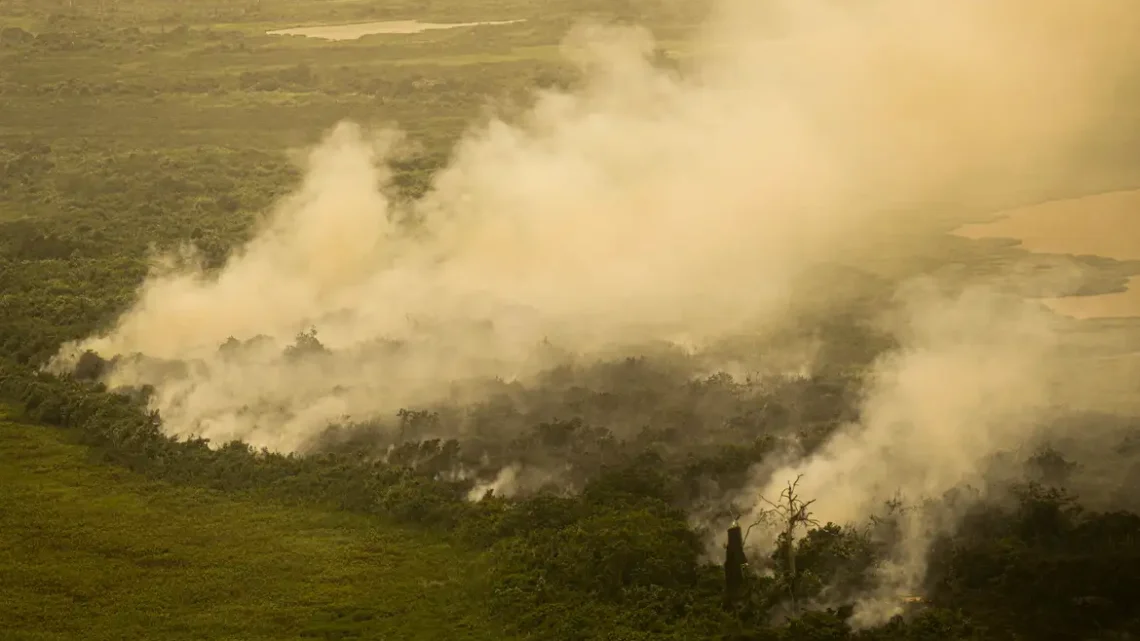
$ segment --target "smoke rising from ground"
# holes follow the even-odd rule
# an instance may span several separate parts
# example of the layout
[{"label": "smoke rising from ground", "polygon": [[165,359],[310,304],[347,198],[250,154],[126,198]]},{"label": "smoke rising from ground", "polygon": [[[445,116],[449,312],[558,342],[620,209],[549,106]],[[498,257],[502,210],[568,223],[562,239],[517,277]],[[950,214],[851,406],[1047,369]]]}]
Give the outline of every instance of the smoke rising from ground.
[{"label": "smoke rising from ground", "polygon": [[[741,503],[754,506],[746,521],[757,521],[770,506],[755,499],[759,495],[775,501],[790,479],[801,479],[795,489],[803,499],[812,499],[811,514],[821,523],[855,524],[880,511],[886,501],[897,498],[918,507],[930,498],[939,501],[952,490],[982,485],[988,456],[1027,444],[1049,415],[1054,399],[1049,393],[1056,377],[1056,318],[1040,307],[978,288],[949,297],[930,282],[917,282],[900,293],[903,299],[898,328],[900,348],[883,356],[872,368],[859,421],[839,430],[817,451],[779,470],[757,470],[757,483],[742,492]],[[902,610],[898,596],[921,593],[927,550],[935,537],[958,521],[944,504],[936,503],[899,515],[902,535],[894,551],[896,557],[879,569],[880,591],[858,603],[855,622],[877,624]],[[953,509],[970,507],[960,501]]]},{"label": "smoke rising from ground", "polygon": [[[398,409],[479,395],[466,383],[479,378],[525,379],[569,359],[604,357],[628,346],[664,341],[694,347],[743,333],[764,333],[796,321],[790,306],[797,277],[823,263],[854,264],[887,251],[921,255],[920,239],[946,231],[932,208],[984,208],[997,193],[1045,194],[1082,170],[1085,149],[1112,105],[1114,87],[1130,69],[1134,35],[1140,32],[1140,8],[1130,1],[870,2],[743,1],[722,3],[681,72],[652,65],[654,43],[644,30],[593,26],[575,30],[566,41],[566,54],[583,67],[589,81],[571,93],[540,93],[532,110],[512,122],[494,119],[469,131],[426,197],[407,205],[394,199],[386,160],[399,150],[400,136],[342,122],[308,155],[303,185],[273,211],[270,222],[215,275],[189,270],[157,270],[111,332],[67,347],[55,364],[66,368],[86,348],[105,356],[139,354],[176,363],[124,358],[107,377],[112,385],[155,385],[154,403],[170,432],[290,451],[300,449],[331,422],[392,414]],[[1044,312],[985,293],[941,294],[922,288],[904,291],[893,331],[903,348],[876,362],[861,419],[806,459],[755,481],[763,493],[801,472],[820,519],[854,520],[901,487],[916,494],[936,494],[974,476],[983,457],[1023,436],[1045,402],[1052,333]],[[312,327],[326,349],[283,351],[298,333]],[[847,300],[837,284],[814,293],[823,300]],[[908,248],[891,245],[900,230],[907,230]],[[218,350],[231,337],[243,341],[266,338]]]},{"label": "smoke rising from ground", "polygon": [[[641,29],[580,28],[567,39],[567,53],[588,71],[590,80],[579,92],[541,94],[534,109],[518,122],[492,121],[466,135],[430,195],[401,212],[392,204],[385,161],[396,138],[341,123],[308,155],[304,185],[278,206],[268,227],[236,254],[217,277],[179,271],[152,276],[113,332],[80,344],[104,355],[138,353],[200,363],[175,381],[160,381],[158,403],[171,430],[288,449],[330,420],[402,407],[439,396],[452,381],[480,375],[517,376],[534,370],[536,345],[544,341],[580,354],[602,353],[609,346],[651,340],[702,341],[781,317],[793,276],[815,264],[882,250],[884,231],[924,224],[921,206],[952,195],[963,207],[1003,183],[1035,188],[1068,167],[1069,153],[1095,124],[1122,63],[1117,57],[1137,13],[1118,1],[1059,7],[1058,3],[945,4],[877,1],[843,8],[827,2],[730,3],[709,26],[696,62],[681,75],[657,69],[648,62],[653,42]],[[282,344],[312,325],[334,356],[285,371],[267,355],[220,360],[215,349],[229,337],[269,336]],[[237,411],[260,403],[294,416],[290,421],[260,421],[257,410]],[[376,341],[410,341],[395,358],[377,356]],[[414,235],[393,222],[409,214],[424,222]],[[148,382],[137,373],[120,367],[114,382]]]},{"label": "smoke rising from ground", "polygon": [[978,479],[986,455],[1022,445],[1050,408],[1051,358],[1056,339],[1051,316],[1041,308],[981,290],[971,290],[950,299],[940,295],[924,282],[906,303],[901,348],[884,355],[873,367],[859,423],[839,433],[813,455],[771,475],[774,483],[760,492],[766,496],[777,497],[788,479],[804,475],[798,490],[817,500],[814,509],[818,517],[839,523],[854,522],[898,492],[917,497],[939,496],[963,483]]}]

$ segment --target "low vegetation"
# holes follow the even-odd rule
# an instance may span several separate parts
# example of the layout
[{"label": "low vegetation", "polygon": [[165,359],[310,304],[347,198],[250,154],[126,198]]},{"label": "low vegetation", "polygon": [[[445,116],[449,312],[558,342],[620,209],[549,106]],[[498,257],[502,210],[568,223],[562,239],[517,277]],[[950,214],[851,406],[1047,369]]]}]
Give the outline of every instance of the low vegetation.
[{"label": "low vegetation", "polygon": [[[660,455],[626,442],[574,497],[540,492],[526,499],[468,501],[469,483],[445,480],[440,459],[458,454],[456,444],[420,443],[411,449],[418,455],[383,463],[362,453],[285,456],[254,452],[239,443],[213,450],[201,442],[175,442],[160,434],[156,417],[133,399],[46,376],[34,377],[8,366],[0,379],[5,397],[22,399],[28,418],[65,427],[99,459],[153,480],[141,485],[175,503],[187,496],[228,504],[215,491],[266,504],[253,513],[282,514],[276,504],[308,506],[310,520],[341,518],[351,533],[370,521],[327,516],[326,509],[358,513],[377,525],[394,521],[428,533],[419,538],[379,528],[404,545],[460,558],[482,554],[488,565],[487,590],[466,592],[470,608],[510,622],[514,633],[532,638],[796,638],[971,639],[1019,637],[1085,638],[1090,621],[1121,633],[1137,630],[1130,596],[1131,578],[1140,568],[1140,517],[1128,512],[1097,512],[1082,508],[1064,488],[1069,464],[1056,451],[1043,451],[1028,461],[1025,477],[1008,485],[1009,500],[973,507],[959,531],[937,543],[931,559],[927,603],[884,627],[852,633],[848,625],[849,609],[811,609],[796,616],[786,611],[789,590],[801,604],[822,597],[824,588],[865,586],[878,566],[890,559],[890,528],[898,526],[899,506],[885,506],[884,514],[866,525],[813,524],[795,545],[794,566],[785,562],[786,545],[768,560],[752,560],[772,574],[753,578],[742,601],[725,606],[722,570],[704,555],[700,538],[686,519],[686,488],[703,479],[730,484],[765,454],[764,444],[728,446],[713,454],[666,464]],[[612,435],[573,424],[537,426],[533,438],[559,441],[566,450],[587,452],[613,442]],[[280,555],[255,555],[245,562],[301,563],[288,552],[298,532],[282,537]],[[353,592],[353,604],[363,612],[388,607],[388,587],[371,598]],[[242,538],[221,538],[212,554],[240,554]],[[58,439],[24,426],[10,426],[15,439]],[[444,535],[463,552],[448,552],[427,542]],[[105,481],[119,473],[81,466],[83,473]],[[146,522],[173,537],[166,518]],[[298,583],[298,600],[321,585]],[[406,571],[432,574],[429,560]],[[784,623],[766,628],[769,617],[782,612]]]},{"label": "low vegetation", "polygon": [[481,605],[485,569],[477,556],[428,532],[390,527],[376,520],[315,507],[290,507],[249,494],[226,494],[202,487],[178,486],[93,461],[91,449],[74,443],[70,435],[17,421],[6,407],[0,421],[0,566],[4,639],[160,639],[339,639],[393,636],[409,639],[509,639]]}]

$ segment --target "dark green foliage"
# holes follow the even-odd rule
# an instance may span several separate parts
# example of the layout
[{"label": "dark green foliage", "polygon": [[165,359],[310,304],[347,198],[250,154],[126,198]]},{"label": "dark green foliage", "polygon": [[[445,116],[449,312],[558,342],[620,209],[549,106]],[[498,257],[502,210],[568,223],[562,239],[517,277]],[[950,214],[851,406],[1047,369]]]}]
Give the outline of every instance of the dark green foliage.
[{"label": "dark green foliage", "polygon": [[842,594],[855,595],[870,587],[868,573],[879,560],[882,551],[868,535],[851,527],[840,527],[832,522],[809,531],[804,538],[797,542],[796,562],[798,571],[805,575],[800,587],[804,597],[815,598],[824,587]]},{"label": "dark green foliage", "polygon": [[[446,468],[461,455],[456,441],[407,442],[387,464],[364,457],[329,454],[300,457],[257,452],[237,442],[213,450],[200,441],[175,442],[160,434],[158,418],[131,399],[49,376],[31,376],[14,363],[0,367],[0,394],[21,401],[29,418],[71,428],[105,460],[157,478],[232,492],[252,493],[294,503],[316,503],[453,533],[468,544],[489,550],[493,561],[488,605],[522,629],[567,638],[596,638],[620,629],[658,639],[686,630],[707,634],[742,626],[741,638],[980,639],[1032,633],[1057,638],[1081,638],[1091,620],[1108,629],[1124,630],[1135,625],[1133,577],[1140,571],[1140,517],[1127,513],[1084,512],[1063,490],[1030,482],[1012,487],[1011,503],[977,506],[957,534],[940,539],[931,555],[930,604],[881,628],[856,632],[849,628],[850,608],[827,611],[812,609],[778,627],[765,627],[767,615],[787,600],[787,579],[780,563],[786,543],[774,553],[776,576],[751,578],[746,599],[730,612],[722,611],[723,574],[704,559],[701,541],[676,505],[681,495],[672,479],[687,468],[671,468],[656,454],[646,453],[603,468],[575,498],[540,494],[522,499],[489,498],[472,504],[465,499],[471,483],[447,480]],[[870,535],[883,529],[862,530],[830,524],[811,528],[795,545],[797,600],[808,604],[823,593],[859,595],[885,550]],[[547,424],[536,429],[536,437],[557,446],[581,426]],[[406,412],[404,421],[434,421],[433,414]]]},{"label": "dark green foliage", "polygon": [[1140,517],[1133,514],[1087,512],[1061,490],[1029,483],[1015,490],[1016,502],[1009,508],[988,507],[973,517],[974,522],[992,524],[976,535],[967,530],[960,536],[942,541],[932,555],[934,600],[957,603],[992,630],[1023,634],[1038,638],[1085,638],[1090,620],[1105,629],[1134,630],[1138,619],[1134,610],[1136,583],[1130,577],[1140,569]]}]

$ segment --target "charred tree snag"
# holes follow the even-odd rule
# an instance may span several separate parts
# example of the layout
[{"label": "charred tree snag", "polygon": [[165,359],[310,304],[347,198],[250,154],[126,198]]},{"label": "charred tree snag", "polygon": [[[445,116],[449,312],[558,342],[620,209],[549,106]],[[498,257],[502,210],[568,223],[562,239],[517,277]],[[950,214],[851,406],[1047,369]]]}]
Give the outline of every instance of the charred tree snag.
[{"label": "charred tree snag", "polygon": [[740,597],[744,586],[744,568],[747,562],[743,545],[744,537],[740,526],[735,519],[727,532],[726,552],[724,565],[726,592],[726,602],[732,604]]}]

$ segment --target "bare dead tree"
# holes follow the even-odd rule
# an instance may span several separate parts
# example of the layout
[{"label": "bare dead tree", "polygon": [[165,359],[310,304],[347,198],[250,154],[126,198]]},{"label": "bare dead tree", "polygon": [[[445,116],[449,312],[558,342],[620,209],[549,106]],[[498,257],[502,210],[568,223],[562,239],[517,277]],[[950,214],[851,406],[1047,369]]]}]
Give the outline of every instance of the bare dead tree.
[{"label": "bare dead tree", "polygon": [[775,520],[780,524],[783,542],[786,546],[785,563],[785,573],[789,593],[794,614],[799,614],[798,591],[798,581],[799,575],[796,564],[796,554],[795,535],[798,528],[818,527],[820,523],[811,517],[811,513],[808,509],[815,499],[806,502],[800,499],[797,490],[798,484],[802,478],[802,473],[795,480],[788,483],[786,488],[781,492],[778,502],[774,502],[761,495],[760,500],[768,505],[767,509],[762,510],[757,520],[751,524],[745,534],[745,539],[753,527]]}]

